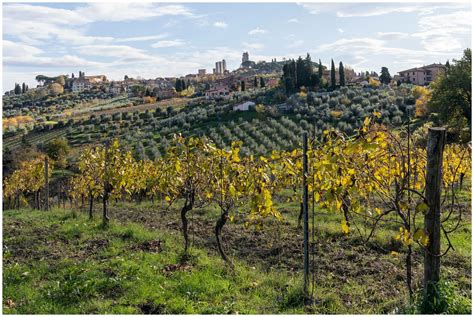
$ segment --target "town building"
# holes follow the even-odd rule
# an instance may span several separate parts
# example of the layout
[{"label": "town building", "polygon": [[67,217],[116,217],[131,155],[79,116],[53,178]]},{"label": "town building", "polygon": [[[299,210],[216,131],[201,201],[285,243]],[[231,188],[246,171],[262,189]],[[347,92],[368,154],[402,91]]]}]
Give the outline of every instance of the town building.
[{"label": "town building", "polygon": [[215,63],[215,67],[216,66],[214,70],[214,74],[221,75],[221,74],[225,74],[227,72],[226,63],[225,59],[221,60],[223,61],[219,61]]},{"label": "town building", "polygon": [[242,56],[242,59],[241,68],[247,68],[245,69],[251,68],[255,66],[255,62],[254,61],[250,61],[249,57],[249,53],[248,52],[244,52]]},{"label": "town building", "polygon": [[201,77],[205,76],[206,74],[206,69],[199,69],[198,72],[198,76]]},{"label": "town building", "polygon": [[156,91],[156,97],[160,99],[167,99],[172,98],[177,96],[176,90],[173,88],[167,88],[163,89],[160,89]]},{"label": "town building", "polygon": [[445,70],[445,66],[442,64],[431,64],[426,66],[413,68],[398,72],[400,77],[399,78],[400,81],[406,83],[411,83],[422,86],[427,85],[436,79],[439,74],[444,74]]},{"label": "town building", "polygon": [[[345,84],[352,82],[358,78],[358,77],[354,70],[348,66],[345,66],[344,69]],[[330,85],[331,80],[330,69],[325,69],[323,72],[323,77]],[[336,83],[338,84],[340,83],[339,74],[339,68],[335,68],[335,73]]]},{"label": "town building", "polygon": [[92,88],[92,84],[89,79],[82,77],[75,79],[72,84],[72,91],[75,93],[80,92],[86,90],[88,90]]},{"label": "town building", "polygon": [[103,83],[107,81],[107,77],[104,75],[97,75],[93,76],[85,76],[84,78],[88,80],[92,84],[99,84]]},{"label": "town building", "polygon": [[108,92],[113,94],[116,95],[123,94],[121,93],[127,92],[127,86],[120,82],[112,81],[108,89]]},{"label": "town building", "polygon": [[249,61],[249,56],[248,52],[244,52],[242,56],[242,64],[243,64]]},{"label": "town building", "polygon": [[227,87],[221,87],[212,89],[206,91],[205,94],[206,99],[213,99],[218,98],[220,97],[225,99],[229,99],[232,97],[232,93],[231,90]]},{"label": "town building", "polygon": [[255,106],[255,103],[251,101],[246,101],[246,102],[236,105],[233,106],[233,111],[249,111],[249,108]]}]

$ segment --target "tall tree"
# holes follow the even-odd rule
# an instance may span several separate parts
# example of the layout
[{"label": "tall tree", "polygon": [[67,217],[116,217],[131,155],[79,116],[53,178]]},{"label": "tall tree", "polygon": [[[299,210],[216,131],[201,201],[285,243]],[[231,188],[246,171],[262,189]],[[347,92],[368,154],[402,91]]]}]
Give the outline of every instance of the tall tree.
[{"label": "tall tree", "polygon": [[256,75],[254,78],[254,88],[258,88],[258,81]]},{"label": "tall tree", "polygon": [[23,81],[22,86],[22,88],[21,93],[25,93],[26,91],[26,85]]},{"label": "tall tree", "polygon": [[245,86],[245,82],[243,79],[241,82],[241,91],[244,92],[246,88]]},{"label": "tall tree", "polygon": [[263,78],[264,77],[260,77],[260,87],[263,88],[265,87],[265,82]]},{"label": "tall tree", "polygon": [[183,89],[182,83],[181,79],[177,79],[175,84],[175,88],[176,92],[181,92]]},{"label": "tall tree", "polygon": [[331,78],[330,77],[331,83],[331,89],[335,89],[336,87],[336,82],[335,67],[333,59],[331,59],[331,72],[330,74]]},{"label": "tall tree", "polygon": [[318,74],[314,73],[312,75],[311,73],[310,80],[310,87],[312,87],[314,89],[319,86],[320,82],[320,76],[319,78]]},{"label": "tall tree", "polygon": [[389,72],[387,67],[383,67],[381,68],[380,81],[384,84],[389,84],[392,78]]},{"label": "tall tree", "polygon": [[283,67],[283,71],[282,82],[284,86],[286,94],[289,95],[295,92],[296,90],[297,85],[296,78],[296,64],[294,60],[289,60]]},{"label": "tall tree", "polygon": [[341,87],[345,86],[345,74],[344,67],[342,61],[339,64],[339,82]]},{"label": "tall tree", "polygon": [[18,95],[19,94],[21,94],[21,86],[17,83],[15,83],[14,93]]},{"label": "tall tree", "polygon": [[319,60],[318,71],[318,75],[320,79],[323,78],[323,66],[320,59]]},{"label": "tall tree", "polygon": [[305,73],[305,68],[304,61],[301,57],[301,56],[297,59],[296,64],[296,87],[295,87],[297,91],[303,86],[305,85],[305,79],[304,81]]},{"label": "tall tree", "polygon": [[472,77],[471,73],[472,61],[472,54],[471,49],[467,48],[464,52],[462,59],[453,61],[453,65],[446,69],[446,76],[438,76],[436,80],[432,84],[432,96],[428,104],[428,109],[432,112],[439,113],[441,120],[446,124],[455,130],[459,130],[467,126],[471,132],[471,109],[472,105],[471,84]]},{"label": "tall tree", "polygon": [[303,80],[304,84],[304,86],[308,86],[307,87],[311,86],[311,76],[313,72],[313,67],[311,58],[308,52],[307,55],[304,61],[304,73],[303,71],[304,76]]}]

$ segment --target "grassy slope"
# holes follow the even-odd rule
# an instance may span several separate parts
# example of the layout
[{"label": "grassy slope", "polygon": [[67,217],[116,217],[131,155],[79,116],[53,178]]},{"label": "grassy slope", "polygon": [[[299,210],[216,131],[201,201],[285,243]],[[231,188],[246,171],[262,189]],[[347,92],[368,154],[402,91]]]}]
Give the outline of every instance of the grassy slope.
[{"label": "grassy slope", "polygon": [[108,229],[102,229],[98,221],[89,222],[82,214],[75,218],[61,210],[48,213],[22,210],[4,212],[5,243],[4,266],[4,313],[11,313],[159,313],[224,313],[302,312],[302,306],[294,303],[295,297],[299,296],[296,278],[293,274],[281,272],[263,274],[260,269],[236,262],[234,270],[227,268],[217,256],[208,254],[194,247],[191,259],[182,264],[179,241],[172,233],[144,229],[141,225],[132,224],[122,225],[114,222]]},{"label": "grassy slope", "polygon": [[[404,281],[403,250],[395,257],[389,251],[398,250],[392,238],[398,230],[397,226],[385,226],[378,231],[373,242],[365,246],[361,245],[356,233],[345,237],[340,231],[340,215],[317,211],[316,297],[318,305],[305,311],[301,297],[302,262],[300,230],[296,230],[297,203],[281,200],[277,205],[286,218],[280,223],[266,219],[263,232],[245,227],[242,218],[237,214],[235,222],[225,226],[223,235],[227,251],[235,264],[235,270],[227,268],[217,254],[212,231],[219,210],[212,207],[198,208],[190,215],[193,246],[191,260],[181,262],[182,239],[179,232],[179,204],[167,211],[159,203],[129,204],[115,204],[111,210],[114,221],[108,229],[101,228],[99,221],[88,221],[82,213],[72,219],[70,211],[57,210],[52,212],[6,211],[4,217],[4,313],[237,313],[386,313],[395,312],[406,304],[407,294]],[[442,276],[458,285],[459,293],[470,298],[471,276],[471,231],[469,207],[466,203],[464,226],[451,237],[456,250],[443,259]],[[422,277],[422,256],[419,249],[414,252],[414,277],[418,287]],[[466,202],[470,200],[468,187],[463,194]]]}]

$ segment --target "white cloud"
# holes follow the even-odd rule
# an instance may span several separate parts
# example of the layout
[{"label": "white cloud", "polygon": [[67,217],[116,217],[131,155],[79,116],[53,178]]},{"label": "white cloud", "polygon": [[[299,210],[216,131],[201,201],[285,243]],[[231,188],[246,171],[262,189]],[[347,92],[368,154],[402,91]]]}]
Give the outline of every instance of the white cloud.
[{"label": "white cloud", "polygon": [[183,40],[179,39],[175,39],[177,40],[165,40],[159,41],[151,45],[154,48],[160,48],[173,47],[182,46],[186,44]]},{"label": "white cloud", "polygon": [[406,38],[410,35],[409,34],[401,32],[377,32],[377,38],[385,40],[395,40],[399,39]]},{"label": "white cloud", "polygon": [[170,4],[165,6],[154,3],[88,3],[74,9],[60,9],[40,5],[20,4],[3,4],[3,33],[17,38],[26,44],[39,45],[46,41],[62,42],[73,45],[82,45],[98,43],[108,43],[113,41],[114,37],[98,36],[88,36],[84,34],[86,25],[95,22],[111,22],[141,20],[165,16],[180,16],[192,17],[193,13],[187,8],[181,5]]},{"label": "white cloud", "polygon": [[299,20],[297,18],[293,18],[291,19],[290,19],[286,22],[291,23],[299,23]]},{"label": "white cloud", "polygon": [[[345,63],[353,65],[356,69],[363,70],[367,67],[373,67],[374,61],[379,61],[379,63],[390,60],[390,63],[398,65],[405,65],[399,69],[412,67],[415,65],[409,61],[418,61],[422,60],[425,63],[439,62],[451,58],[452,54],[448,54],[444,52],[431,51],[420,49],[413,49],[409,48],[395,47],[388,45],[386,41],[378,38],[368,38],[345,38],[329,43],[321,45],[316,49],[309,52],[320,54],[326,52],[330,52],[332,56],[344,61]],[[415,64],[420,66],[420,63]]]},{"label": "white cloud", "polygon": [[43,50],[33,46],[7,40],[3,40],[3,56],[6,57],[17,57],[18,59],[22,59],[22,58],[43,53]]},{"label": "white cloud", "polygon": [[89,61],[74,55],[67,55],[51,57],[52,56],[44,56],[45,52],[43,50],[33,46],[7,40],[3,40],[3,62],[5,66],[29,66],[52,67],[75,66],[100,65],[100,63]]},{"label": "white cloud", "polygon": [[338,28],[338,32],[342,34],[343,32],[344,34],[344,30],[340,28]]},{"label": "white cloud", "polygon": [[119,42],[137,42],[155,40],[159,40],[168,37],[168,35],[166,34],[157,34],[159,35],[144,36],[132,37],[122,38],[118,38],[114,41]]},{"label": "white cloud", "polygon": [[147,60],[149,59],[149,55],[144,51],[140,49],[125,45],[85,45],[74,48],[80,54],[90,56],[101,56],[108,57],[131,58]]},{"label": "white cloud", "polygon": [[259,27],[256,28],[251,30],[247,33],[250,35],[264,34],[268,32],[267,30],[263,29],[262,29]]},{"label": "white cloud", "polygon": [[213,26],[219,28],[227,28],[228,26],[228,24],[224,22],[220,21],[216,22],[214,22]]},{"label": "white cloud", "polygon": [[389,56],[395,56],[399,58],[412,58],[416,57],[421,58],[433,58],[437,56],[442,56],[446,55],[442,52],[429,51],[405,48],[393,47],[388,46],[384,40],[373,38],[343,38],[331,43],[321,45],[314,52],[323,52],[327,51],[362,56],[378,55]]},{"label": "white cloud", "polygon": [[145,2],[126,2],[102,3],[97,2],[93,3],[89,3],[85,6],[79,8],[75,11],[87,21],[91,22],[96,21],[111,21],[115,22],[120,21],[127,21],[149,19],[149,18],[165,16],[177,16],[179,15],[188,16],[192,15],[191,11],[187,8],[181,5],[172,4],[160,5],[155,3]]},{"label": "white cloud", "polygon": [[31,66],[38,67],[46,67],[50,68],[73,67],[101,66],[102,63],[91,61],[86,60],[80,57],[73,55],[69,55],[50,57],[46,57],[31,55],[20,59],[16,57],[9,57],[7,56],[3,57],[3,61],[4,65],[9,66],[18,66],[27,67]]},{"label": "white cloud", "polygon": [[260,43],[250,43],[244,42],[242,43],[245,48],[249,49],[260,50],[264,48],[264,44]]},{"label": "white cloud", "polygon": [[418,22],[420,31],[412,34],[412,36],[416,38],[420,38],[422,46],[427,50],[433,52],[449,52],[461,49],[462,47],[462,37],[470,37],[472,24],[472,13],[469,11],[459,11],[451,13],[425,16],[420,18]]},{"label": "white cloud", "polygon": [[424,3],[417,4],[403,3],[304,3],[299,5],[301,5],[305,8],[312,14],[335,13],[336,16],[345,18],[354,17],[369,17],[378,16],[395,13],[416,13],[421,15],[430,14],[437,10],[455,8],[466,7],[466,4],[446,4],[440,3],[435,5]]}]

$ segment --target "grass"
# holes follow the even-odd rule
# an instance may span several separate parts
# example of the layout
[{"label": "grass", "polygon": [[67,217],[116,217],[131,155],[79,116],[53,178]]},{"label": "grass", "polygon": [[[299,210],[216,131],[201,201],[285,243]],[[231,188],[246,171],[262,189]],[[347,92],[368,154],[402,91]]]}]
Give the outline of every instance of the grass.
[{"label": "grass", "polygon": [[[148,230],[139,225],[132,223],[125,225],[114,222],[107,228],[103,228],[98,221],[89,221],[82,215],[74,218],[60,209],[47,213],[36,211],[22,210],[17,211],[5,211],[4,216],[5,237],[4,270],[4,312],[8,314],[38,313],[42,314],[117,313],[127,314],[134,313],[210,313],[214,314],[279,312],[292,313],[304,312],[304,308],[295,293],[299,288],[297,275],[280,272],[264,273],[258,267],[249,267],[240,262],[235,262],[235,268],[231,269],[215,256],[193,247],[190,260],[182,262],[181,246],[172,235],[164,232]],[[18,235],[9,236],[14,230],[19,230]]]},{"label": "grass", "polygon": [[[167,210],[162,202],[116,203],[111,206],[112,223],[104,229],[99,219],[89,221],[85,212],[78,212],[74,218],[71,211],[56,209],[50,212],[24,210],[4,212],[3,308],[6,314],[40,313],[47,314],[119,313],[126,314],[156,313],[269,314],[317,313],[322,314],[377,314],[411,312],[405,282],[403,247],[395,257],[389,251],[398,247],[393,240],[399,226],[386,224],[377,231],[372,242],[364,246],[356,233],[342,235],[339,214],[316,209],[315,280],[315,293],[316,305],[304,307],[302,292],[302,232],[297,227],[299,204],[295,202],[286,202],[287,193],[277,201],[277,207],[285,217],[281,222],[266,218],[263,231],[244,226],[244,217],[237,213],[235,221],[226,225],[223,232],[224,247],[234,264],[233,268],[223,262],[217,252],[213,230],[220,211],[214,205],[194,209],[189,215],[192,246],[190,258],[183,258],[179,216],[180,201]],[[468,209],[463,209],[463,226],[450,237],[455,249],[442,259],[442,277],[456,285],[455,297],[466,303],[471,297],[471,220]],[[423,273],[423,257],[420,249],[415,247],[413,261],[414,287],[420,289]],[[469,200],[469,194],[461,193]]]}]

